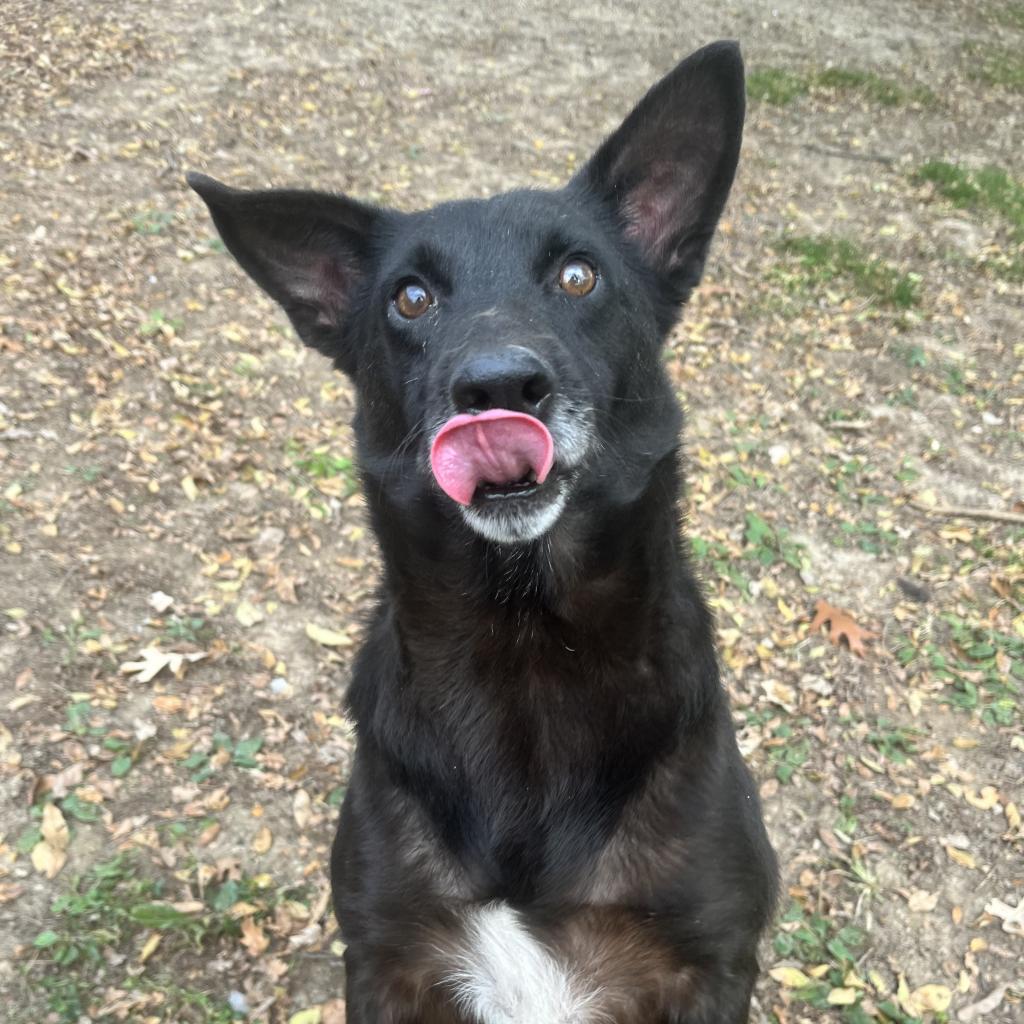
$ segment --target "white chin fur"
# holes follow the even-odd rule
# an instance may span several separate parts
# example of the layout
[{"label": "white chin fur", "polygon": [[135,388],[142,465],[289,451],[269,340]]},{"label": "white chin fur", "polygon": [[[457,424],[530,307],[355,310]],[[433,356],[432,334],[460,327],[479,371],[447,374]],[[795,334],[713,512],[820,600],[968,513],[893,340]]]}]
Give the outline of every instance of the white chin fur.
[{"label": "white chin fur", "polygon": [[510,545],[526,543],[538,539],[551,529],[564,511],[566,500],[565,487],[561,485],[558,494],[543,507],[533,510],[528,507],[520,509],[511,502],[502,503],[513,506],[508,508],[499,506],[490,508],[485,512],[472,506],[462,508],[462,514],[468,526],[482,537],[497,544]]}]

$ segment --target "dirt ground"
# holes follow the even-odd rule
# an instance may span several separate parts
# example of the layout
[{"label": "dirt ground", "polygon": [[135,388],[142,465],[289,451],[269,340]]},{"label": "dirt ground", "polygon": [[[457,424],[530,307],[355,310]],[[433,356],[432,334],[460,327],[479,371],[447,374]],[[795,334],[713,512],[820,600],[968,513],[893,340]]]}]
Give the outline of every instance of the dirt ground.
[{"label": "dirt ground", "polygon": [[706,278],[665,355],[688,412],[689,531],[714,607],[742,746],[761,782],[771,831],[784,867],[784,895],[752,1021],[955,1021],[1006,1024],[1024,1019],[1024,341],[1024,188],[1021,177],[1024,4],[932,0],[551,5],[198,0],[5,0],[0,24],[0,997],[15,1022],[151,1021],[340,1023],[341,948],[327,909],[326,857],[353,743],[341,700],[377,569],[351,460],[351,394],[226,257],[182,172],[195,167],[238,185],[314,184],[405,208],[517,186],[557,186],[654,80],[694,47],[721,36],[740,39],[752,78],[742,170]]}]

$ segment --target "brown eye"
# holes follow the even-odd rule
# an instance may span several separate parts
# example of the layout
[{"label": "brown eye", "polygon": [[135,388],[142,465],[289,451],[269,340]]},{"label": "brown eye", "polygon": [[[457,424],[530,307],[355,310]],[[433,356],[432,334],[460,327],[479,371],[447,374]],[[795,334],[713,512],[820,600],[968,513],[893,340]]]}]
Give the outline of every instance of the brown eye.
[{"label": "brown eye", "polygon": [[423,285],[416,281],[409,281],[398,290],[393,301],[397,310],[402,317],[408,319],[415,319],[423,315],[433,303],[433,296]]},{"label": "brown eye", "polygon": [[583,259],[576,258],[568,261],[561,269],[559,279],[560,287],[568,294],[575,297],[581,297],[590,293],[596,285],[597,274],[593,266]]}]

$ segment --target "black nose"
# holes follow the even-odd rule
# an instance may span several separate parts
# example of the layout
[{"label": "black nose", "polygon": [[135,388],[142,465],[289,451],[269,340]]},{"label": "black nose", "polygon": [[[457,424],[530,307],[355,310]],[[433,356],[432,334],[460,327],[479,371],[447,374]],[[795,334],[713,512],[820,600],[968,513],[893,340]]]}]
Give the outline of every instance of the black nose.
[{"label": "black nose", "polygon": [[452,401],[458,412],[479,412],[499,408],[536,415],[542,412],[555,387],[551,372],[536,354],[523,347],[510,346],[496,351],[477,354],[471,357],[456,370],[451,388]]}]

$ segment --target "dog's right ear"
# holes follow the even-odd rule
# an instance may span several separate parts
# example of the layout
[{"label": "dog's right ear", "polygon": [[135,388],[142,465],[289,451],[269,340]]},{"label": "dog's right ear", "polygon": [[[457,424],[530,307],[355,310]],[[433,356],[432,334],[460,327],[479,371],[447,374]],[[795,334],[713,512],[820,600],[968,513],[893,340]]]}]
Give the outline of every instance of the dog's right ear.
[{"label": "dog's right ear", "polygon": [[342,196],[308,191],[286,190],[248,191],[233,189],[203,174],[189,173],[186,180],[208,206],[215,225],[228,250],[258,285],[283,307],[303,342],[332,357],[340,368],[352,373],[354,359],[343,332],[343,322],[367,270],[371,233],[380,212]]}]

